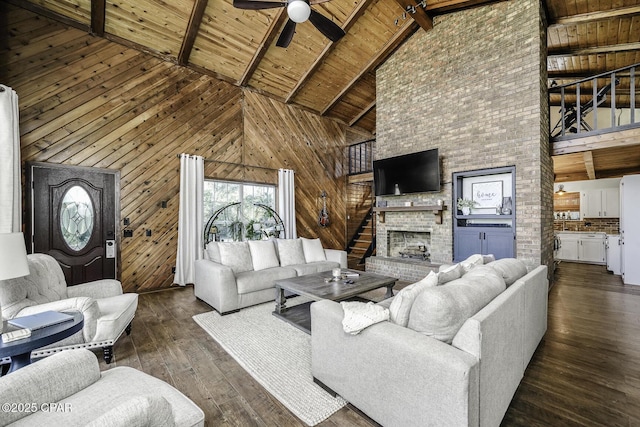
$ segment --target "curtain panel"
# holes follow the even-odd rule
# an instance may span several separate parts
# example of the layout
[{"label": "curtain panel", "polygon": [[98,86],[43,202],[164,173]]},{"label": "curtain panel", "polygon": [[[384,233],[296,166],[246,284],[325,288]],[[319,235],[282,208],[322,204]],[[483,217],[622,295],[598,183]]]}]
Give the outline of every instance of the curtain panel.
[{"label": "curtain panel", "polygon": [[195,261],[203,258],[203,198],[204,176],[204,157],[185,154],[180,154],[180,185],[178,231],[178,243],[174,283],[183,286],[195,282]]},{"label": "curtain panel", "polygon": [[20,143],[19,126],[18,94],[8,86],[0,85],[0,233],[22,232],[21,183]]},{"label": "curtain panel", "polygon": [[293,170],[283,169],[278,169],[278,213],[284,223],[286,238],[292,239],[297,237],[295,207],[295,174]]}]

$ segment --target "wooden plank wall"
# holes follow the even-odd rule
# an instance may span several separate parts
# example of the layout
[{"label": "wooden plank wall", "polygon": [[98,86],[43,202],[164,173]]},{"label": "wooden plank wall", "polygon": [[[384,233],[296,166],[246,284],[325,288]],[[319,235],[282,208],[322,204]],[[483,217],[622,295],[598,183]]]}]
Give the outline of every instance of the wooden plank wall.
[{"label": "wooden plank wall", "polygon": [[[184,152],[223,162],[240,163],[241,167],[215,162],[206,162],[206,177],[276,184],[278,167],[296,170],[296,202],[298,235],[308,237],[320,237],[326,247],[344,248],[346,224],[344,160],[346,140],[369,139],[372,135],[356,135],[346,126],[156,58],[3,3],[0,9],[0,82],[12,87],[19,95],[22,160],[115,169],[121,171],[121,219],[128,218],[134,237],[121,239],[121,280],[126,291],[148,291],[172,286],[176,250],[179,179],[179,153]],[[319,194],[327,190],[332,223],[327,229],[316,224],[320,201]],[[146,230],[152,230],[152,237],[145,237]],[[166,209],[160,208],[163,201],[168,203]]]}]

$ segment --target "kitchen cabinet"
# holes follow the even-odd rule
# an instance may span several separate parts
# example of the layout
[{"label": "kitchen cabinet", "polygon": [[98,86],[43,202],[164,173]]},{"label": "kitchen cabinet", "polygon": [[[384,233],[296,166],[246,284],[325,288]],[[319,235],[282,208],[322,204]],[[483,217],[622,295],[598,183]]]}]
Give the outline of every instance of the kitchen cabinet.
[{"label": "kitchen cabinet", "polygon": [[606,264],[606,237],[605,233],[558,233],[556,235],[560,242],[560,247],[557,252],[556,259],[560,260],[581,262],[595,264]]},{"label": "kitchen cabinet", "polygon": [[564,260],[571,261],[578,260],[578,255],[579,239],[577,235],[564,233],[566,234],[558,234],[559,244],[560,246],[557,252],[556,258],[559,260]]},{"label": "kitchen cabinet", "polygon": [[608,189],[590,190],[581,191],[581,199],[580,204],[581,218],[618,218],[620,215],[619,188],[606,188]]}]

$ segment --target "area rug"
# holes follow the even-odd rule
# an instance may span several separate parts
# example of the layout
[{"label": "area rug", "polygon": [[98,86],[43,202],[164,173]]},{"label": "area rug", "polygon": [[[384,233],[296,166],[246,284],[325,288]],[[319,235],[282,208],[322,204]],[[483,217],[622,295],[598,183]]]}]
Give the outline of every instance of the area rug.
[{"label": "area rug", "polygon": [[[232,356],[244,369],[287,408],[310,427],[321,422],[346,405],[346,401],[339,397],[334,398],[313,382],[311,371],[311,337],[288,323],[273,316],[274,302],[243,309],[239,312],[223,316],[214,311],[193,316],[194,320]],[[307,301],[301,296],[287,300],[288,307]]]}]

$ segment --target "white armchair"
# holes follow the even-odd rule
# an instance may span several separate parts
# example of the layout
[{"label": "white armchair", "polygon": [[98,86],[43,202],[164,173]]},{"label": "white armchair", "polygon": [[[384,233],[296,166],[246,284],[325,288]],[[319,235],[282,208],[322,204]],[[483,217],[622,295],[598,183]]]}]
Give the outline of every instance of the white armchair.
[{"label": "white armchair", "polygon": [[203,427],[205,419],[203,411],[185,395],[164,381],[130,367],[117,367],[101,372],[95,355],[83,349],[60,353],[24,367],[0,378],[0,400],[9,410],[5,410],[0,417],[0,426],[40,426],[133,427]]},{"label": "white armchair", "polygon": [[28,276],[0,281],[0,303],[3,319],[10,319],[50,310],[57,311],[80,311],[84,316],[84,329],[69,337],[52,345],[32,351],[32,358],[42,357],[62,350],[81,348],[102,348],[105,362],[110,363],[113,356],[113,343],[126,331],[128,335],[131,330],[131,324],[137,308],[138,295],[134,293],[123,293],[120,282],[112,279],[105,279],[69,287],[67,287],[62,269],[54,258],[45,254],[32,254],[27,256],[30,272]]}]

